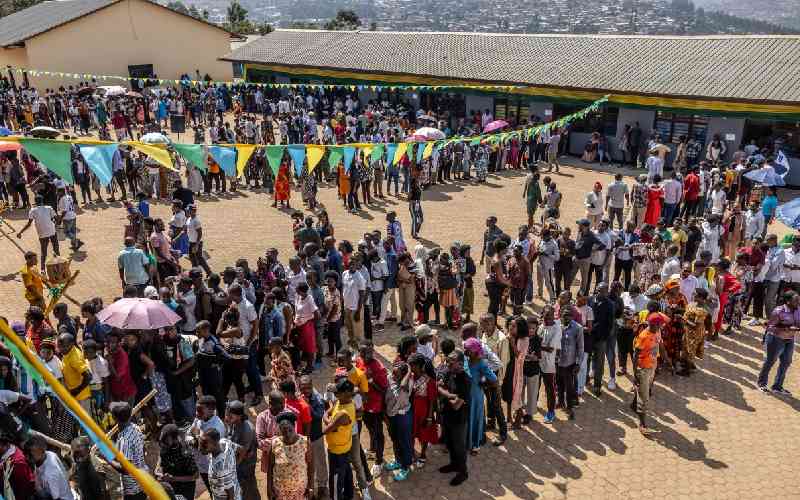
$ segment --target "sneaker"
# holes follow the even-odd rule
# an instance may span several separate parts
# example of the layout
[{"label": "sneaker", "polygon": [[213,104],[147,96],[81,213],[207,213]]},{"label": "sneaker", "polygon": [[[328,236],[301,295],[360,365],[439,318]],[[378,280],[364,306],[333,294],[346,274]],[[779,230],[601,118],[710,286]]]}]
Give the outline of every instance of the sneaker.
[{"label": "sneaker", "polygon": [[551,422],[552,424],[555,418],[555,413],[553,412],[547,412],[544,419],[544,423],[550,424]]},{"label": "sneaker", "polygon": [[385,470],[390,471],[395,471],[401,468],[401,466],[398,462],[394,461],[387,463],[383,466]]},{"label": "sneaker", "polygon": [[768,387],[764,385],[760,385],[759,388],[759,390],[765,393],[769,393],[771,392],[769,388]]},{"label": "sneaker", "polygon": [[393,477],[394,481],[403,481],[407,479],[409,474],[409,470],[407,469],[400,469],[395,473]]},{"label": "sneaker", "polygon": [[610,378],[608,382],[608,389],[613,391],[614,390],[617,388],[616,383],[614,378]]},{"label": "sneaker", "polygon": [[365,488],[361,490],[362,499],[365,500],[372,500],[370,493],[368,488]]},{"label": "sneaker", "polygon": [[373,478],[378,477],[381,473],[384,467],[380,464],[374,464],[371,468],[371,473],[373,477]]},{"label": "sneaker", "polygon": [[783,388],[774,388],[770,391],[773,393],[784,396],[791,396],[792,394],[791,392]]}]

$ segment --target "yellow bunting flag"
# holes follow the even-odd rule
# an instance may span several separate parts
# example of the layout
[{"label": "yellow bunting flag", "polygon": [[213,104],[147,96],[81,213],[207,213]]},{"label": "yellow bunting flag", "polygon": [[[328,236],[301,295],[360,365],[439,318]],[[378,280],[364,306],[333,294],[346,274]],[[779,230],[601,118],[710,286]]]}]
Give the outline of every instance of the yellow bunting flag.
[{"label": "yellow bunting flag", "polygon": [[396,152],[395,153],[394,160],[395,162],[399,161],[402,157],[407,151],[408,143],[402,142],[398,143]]},{"label": "yellow bunting flag", "polygon": [[161,147],[143,143],[136,141],[127,141],[122,143],[128,145],[145,154],[168,169],[177,171],[174,166],[169,152]]},{"label": "yellow bunting flag", "polygon": [[372,144],[368,144],[361,147],[361,151],[362,151],[364,155],[365,161],[369,161],[366,159],[369,158],[372,152],[374,146]]},{"label": "yellow bunting flag", "polygon": [[433,150],[434,142],[427,142],[427,143],[423,152],[423,159],[429,159],[432,154]]},{"label": "yellow bunting flag", "polygon": [[235,147],[238,153],[237,161],[236,166],[238,176],[241,176],[243,173],[246,165],[256,148],[256,145],[236,145]]},{"label": "yellow bunting flag", "polygon": [[325,153],[325,146],[321,145],[307,145],[306,149],[306,153],[308,162],[308,170],[310,174],[314,169],[323,157]]}]

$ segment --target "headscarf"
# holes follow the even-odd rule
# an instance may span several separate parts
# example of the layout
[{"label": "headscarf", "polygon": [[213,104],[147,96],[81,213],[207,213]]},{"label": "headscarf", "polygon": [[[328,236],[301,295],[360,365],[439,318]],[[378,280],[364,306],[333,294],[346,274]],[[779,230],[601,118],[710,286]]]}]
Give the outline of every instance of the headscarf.
[{"label": "headscarf", "polygon": [[465,351],[471,354],[478,356],[483,356],[483,349],[480,341],[476,338],[472,337],[464,341],[463,347]]}]

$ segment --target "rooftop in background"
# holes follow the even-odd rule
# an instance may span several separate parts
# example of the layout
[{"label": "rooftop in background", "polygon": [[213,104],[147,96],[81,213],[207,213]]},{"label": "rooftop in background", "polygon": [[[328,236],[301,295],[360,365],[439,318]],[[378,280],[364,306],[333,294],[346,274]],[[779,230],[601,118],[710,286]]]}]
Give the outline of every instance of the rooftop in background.
[{"label": "rooftop in background", "polygon": [[518,34],[293,30],[277,30],[233,51],[222,59],[235,62],[298,68],[340,70],[363,74],[366,81],[370,74],[395,75],[401,84],[405,75],[497,84],[512,84],[624,94],[647,95],[770,103],[800,103],[800,36],[776,35],[659,36]]},{"label": "rooftop in background", "polygon": [[[6,47],[22,43],[31,38],[115,4],[121,0],[52,0],[42,2],[4,17],[0,18],[0,47]],[[201,19],[186,16],[224,31],[222,27]],[[163,5],[151,0],[143,0],[159,6],[166,9]],[[179,15],[187,15],[176,11],[167,9]]]}]

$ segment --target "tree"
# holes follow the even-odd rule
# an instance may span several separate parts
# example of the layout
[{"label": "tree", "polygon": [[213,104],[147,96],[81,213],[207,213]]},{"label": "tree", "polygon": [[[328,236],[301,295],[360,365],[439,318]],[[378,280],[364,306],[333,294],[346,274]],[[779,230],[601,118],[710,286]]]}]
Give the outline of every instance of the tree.
[{"label": "tree", "polygon": [[188,15],[191,15],[190,10],[181,0],[174,0],[167,3],[166,7],[177,12]]},{"label": "tree", "polygon": [[357,30],[361,25],[361,20],[355,12],[351,10],[339,10],[334,18],[329,21],[324,25],[324,29],[335,31],[348,31]]},{"label": "tree", "polygon": [[[233,0],[227,9],[227,23],[230,27],[234,28],[240,26],[247,21],[248,12],[237,0]],[[232,29],[232,31],[237,31],[234,29]]]}]

